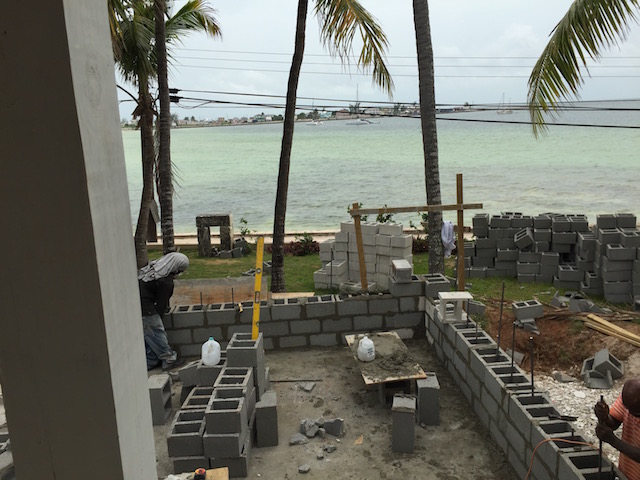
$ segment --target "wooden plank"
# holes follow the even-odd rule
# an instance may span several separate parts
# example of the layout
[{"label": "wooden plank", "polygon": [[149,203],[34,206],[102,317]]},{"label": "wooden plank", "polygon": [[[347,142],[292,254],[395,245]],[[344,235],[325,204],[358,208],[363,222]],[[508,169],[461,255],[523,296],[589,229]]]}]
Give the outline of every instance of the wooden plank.
[{"label": "wooden plank", "polygon": [[[361,362],[357,357],[357,351],[358,343],[362,335],[345,335],[345,339],[361,372],[365,385],[378,385],[386,383],[407,380],[426,378],[426,374],[417,362],[411,365],[408,370],[404,371],[399,369],[395,372],[390,370],[386,376],[380,377],[372,374],[372,370],[379,371],[378,365],[385,357],[379,356],[376,348],[376,358],[371,362]],[[411,362],[413,360],[406,347],[396,332],[375,332],[368,337],[373,341],[375,347],[377,335],[389,338],[398,349],[399,353],[405,353]]]},{"label": "wooden plank", "polygon": [[[362,290],[364,291],[368,290],[368,286],[364,253],[362,234],[360,215],[354,215],[354,221],[356,240],[358,255],[360,277]],[[358,203],[354,203],[352,208],[357,209],[358,207]]]},{"label": "wooden plank", "polygon": [[[464,257],[464,211],[461,207],[457,212],[457,281],[458,291],[465,291],[465,280]],[[463,205],[463,181],[462,174],[457,174],[456,178],[457,188],[457,196],[456,200],[458,205]]]},{"label": "wooden plank", "polygon": [[615,332],[621,335],[625,336],[634,340],[640,342],[640,337],[602,318],[594,314],[588,314],[587,318],[598,323]]},{"label": "wooden plank", "polygon": [[633,340],[633,339],[608,329],[604,326],[598,323],[588,320],[584,322],[588,327],[612,337],[620,339],[635,346],[640,347],[640,341]]},{"label": "wooden plank", "polygon": [[402,207],[395,207],[363,209],[358,208],[355,206],[350,211],[351,216],[361,215],[395,213],[431,212],[436,211],[447,211],[456,210],[483,209],[483,203],[471,203],[469,204],[434,205]]},{"label": "wooden plank", "polygon": [[223,468],[210,469],[206,471],[206,480],[229,480],[229,476],[228,467],[221,467]]}]

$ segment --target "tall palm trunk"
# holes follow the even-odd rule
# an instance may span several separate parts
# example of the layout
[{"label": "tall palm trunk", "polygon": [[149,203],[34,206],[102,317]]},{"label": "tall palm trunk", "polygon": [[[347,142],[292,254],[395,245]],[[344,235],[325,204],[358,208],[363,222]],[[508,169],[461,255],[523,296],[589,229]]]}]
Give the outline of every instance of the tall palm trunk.
[{"label": "tall palm trunk", "polygon": [[168,81],[168,71],[166,45],[165,14],[166,0],[155,0],[154,6],[155,16],[155,30],[157,63],[158,85],[160,105],[160,110],[158,123],[159,137],[158,162],[158,180],[159,184],[158,191],[161,215],[161,228],[164,254],[175,251],[174,240],[173,215],[173,189],[172,168],[170,152],[170,124],[171,120],[170,107],[170,99]]},{"label": "tall palm trunk", "polygon": [[305,44],[305,34],[308,0],[299,0],[297,15],[295,46],[288,84],[285,112],[283,126],[283,134],[275,205],[272,253],[272,273],[271,292],[285,292],[284,265],[284,242],[286,210],[290,164],[294,127],[297,89]]},{"label": "tall palm trunk", "polygon": [[153,200],[154,190],[154,165],[155,151],[153,133],[153,116],[152,99],[148,91],[148,85],[145,81],[140,83],[140,94],[138,106],[135,113],[139,115],[140,119],[139,123],[140,127],[141,137],[143,181],[143,188],[141,198],[140,209],[134,238],[137,266],[140,268],[148,263],[147,240],[148,221],[151,204]]},{"label": "tall palm trunk", "polygon": [[[419,92],[425,173],[427,205],[441,205],[441,198],[439,174],[437,137],[433,50],[431,41],[428,0],[413,0],[414,19],[419,77]],[[442,222],[442,211],[438,212],[429,212],[428,219],[429,243],[429,273],[444,273],[444,257],[441,234]]]}]

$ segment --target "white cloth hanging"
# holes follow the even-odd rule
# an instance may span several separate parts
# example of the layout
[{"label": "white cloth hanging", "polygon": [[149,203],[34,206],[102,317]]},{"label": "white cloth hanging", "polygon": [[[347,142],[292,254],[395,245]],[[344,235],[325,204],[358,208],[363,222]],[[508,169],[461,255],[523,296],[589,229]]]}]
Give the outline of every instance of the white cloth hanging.
[{"label": "white cloth hanging", "polygon": [[454,225],[449,221],[443,221],[441,233],[445,259],[451,256],[451,253],[455,247],[455,236]]}]

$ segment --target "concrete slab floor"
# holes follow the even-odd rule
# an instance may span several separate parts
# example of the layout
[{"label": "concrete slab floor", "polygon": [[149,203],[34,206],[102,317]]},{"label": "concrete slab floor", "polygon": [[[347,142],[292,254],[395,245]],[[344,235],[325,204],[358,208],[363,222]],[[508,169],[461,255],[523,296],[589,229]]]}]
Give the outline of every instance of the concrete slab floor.
[{"label": "concrete slab floor", "polygon": [[[347,347],[267,351],[266,362],[270,369],[271,387],[277,392],[279,446],[252,450],[248,478],[284,479],[299,476],[298,467],[304,464],[311,465],[306,478],[350,478],[359,479],[398,478],[413,478],[447,480],[487,480],[491,479],[514,480],[518,478],[506,460],[504,455],[482,427],[459,390],[443,368],[425,339],[405,341],[410,351],[425,371],[435,371],[440,385],[440,425],[424,427],[416,425],[414,454],[392,453],[392,413],[390,407],[380,408],[376,389],[367,391],[352,354]],[[327,435],[324,440],[316,437],[304,445],[289,446],[289,437],[298,432],[301,419],[342,417],[345,421],[345,436],[340,439]],[[167,455],[166,436],[172,418],[179,406],[181,384],[177,380],[172,386],[174,410],[166,425],[154,427],[156,448],[158,477],[163,479],[173,472],[171,460]],[[297,386],[297,380],[313,380],[317,383],[311,393]],[[335,445],[337,450],[317,458],[324,445]]]}]

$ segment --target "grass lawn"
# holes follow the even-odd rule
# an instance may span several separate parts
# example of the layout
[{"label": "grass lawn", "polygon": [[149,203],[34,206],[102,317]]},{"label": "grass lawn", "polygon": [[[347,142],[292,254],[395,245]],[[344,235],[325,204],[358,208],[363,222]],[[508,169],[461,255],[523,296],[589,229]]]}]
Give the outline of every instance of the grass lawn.
[{"label": "grass lawn", "polygon": [[[497,278],[477,279],[467,279],[470,292],[479,300],[490,298],[500,298],[503,280],[505,284],[505,299],[523,300],[535,297],[544,302],[550,301],[556,290],[552,285],[537,283],[521,283],[513,278]],[[190,263],[188,270],[181,275],[181,279],[221,278],[228,277],[239,277],[244,272],[256,267],[255,251],[241,258],[225,259],[214,257],[197,257],[197,247],[191,248],[181,248],[180,251],[189,257]],[[285,256],[285,279],[288,292],[314,292],[313,272],[321,268],[321,262],[318,254],[311,254],[304,256]],[[428,253],[414,254],[414,273],[423,274],[428,273]],[[453,278],[456,258],[451,257],[445,260],[445,274]],[[162,254],[158,251],[150,251],[149,255],[151,259],[158,257]],[[264,260],[271,260],[271,255],[265,253]],[[318,290],[319,295],[328,292],[325,290]]]}]

